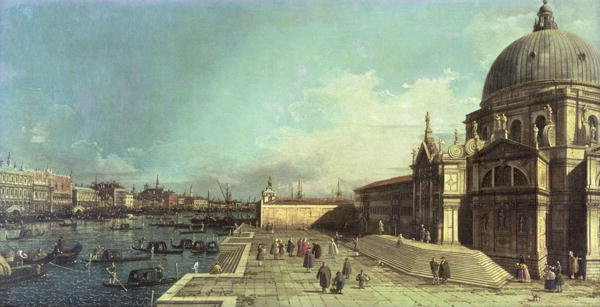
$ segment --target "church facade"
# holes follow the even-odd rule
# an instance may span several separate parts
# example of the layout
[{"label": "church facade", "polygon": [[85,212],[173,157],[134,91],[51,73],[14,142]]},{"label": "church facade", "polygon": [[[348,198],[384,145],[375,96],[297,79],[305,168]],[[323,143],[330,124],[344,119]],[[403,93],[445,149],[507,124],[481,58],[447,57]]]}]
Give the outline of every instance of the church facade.
[{"label": "church facade", "polygon": [[598,126],[600,115],[600,55],[592,46],[577,36],[559,29],[550,6],[544,0],[544,5],[539,9],[532,33],[518,39],[503,50],[492,65],[487,76],[479,109],[466,115],[466,141],[459,140],[457,131],[454,143],[444,148],[442,143],[436,143],[428,114],[426,120],[425,137],[418,150],[413,153],[414,214],[415,224],[430,228],[434,242],[445,244],[464,244],[483,251],[510,271],[521,256],[526,260],[533,275],[538,276],[545,263],[560,261],[563,265],[563,271],[567,269],[569,250],[582,258],[587,279],[600,279],[600,146],[598,140]]}]

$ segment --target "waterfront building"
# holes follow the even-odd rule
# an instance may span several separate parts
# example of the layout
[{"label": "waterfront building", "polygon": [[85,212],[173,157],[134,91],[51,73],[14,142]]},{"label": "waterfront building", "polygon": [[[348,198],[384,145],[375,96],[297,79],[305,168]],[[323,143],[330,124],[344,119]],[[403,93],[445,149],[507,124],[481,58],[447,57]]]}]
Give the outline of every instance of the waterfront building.
[{"label": "waterfront building", "polygon": [[600,55],[592,46],[574,34],[558,29],[552,9],[545,2],[538,12],[533,32],[518,39],[501,52],[490,68],[485,82],[480,108],[466,116],[466,141],[460,141],[457,134],[455,142],[446,148],[435,142],[430,124],[430,117],[426,117],[425,137],[418,151],[413,158],[415,221],[435,230],[431,232],[434,242],[446,244],[465,244],[481,250],[510,271],[520,256],[524,257],[533,276],[538,276],[545,263],[553,263],[558,260],[567,264],[568,251],[573,251],[583,259],[588,279],[600,279],[600,147],[598,143],[598,124],[600,116]]},{"label": "waterfront building", "polygon": [[73,213],[89,211],[92,211],[97,209],[100,203],[99,200],[100,198],[99,191],[92,188],[79,186],[74,186],[72,194],[73,200],[72,202],[74,207],[72,210]]},{"label": "waterfront building", "polygon": [[279,199],[275,198],[265,202],[264,200],[265,190],[268,194],[272,192],[272,183],[270,178],[268,184],[263,193],[263,198],[260,203],[257,214],[260,227],[266,227],[271,224],[277,229],[307,229],[313,227],[319,227],[343,231],[353,229],[352,221],[356,218],[356,212],[352,200],[334,199],[304,198],[298,199]]},{"label": "waterfront building", "polygon": [[32,190],[31,208],[26,213],[36,213],[51,212],[51,205],[52,201],[51,197],[52,193],[51,180],[52,174],[47,170],[35,170],[29,173],[33,176],[32,177],[33,181]]},{"label": "waterfront building", "polygon": [[16,168],[16,166],[10,164],[10,156],[9,154],[8,163],[0,168],[0,211],[16,216],[20,216],[32,212],[33,178],[32,174]]},{"label": "waterfront building", "polygon": [[126,199],[129,192],[124,188],[116,187],[114,189],[113,187],[112,199],[113,201],[112,206],[126,206]]},{"label": "waterfront building", "polygon": [[125,195],[124,196],[124,206],[128,208],[133,208],[134,206],[134,196],[132,192],[127,191]]},{"label": "waterfront building", "polygon": [[46,212],[65,211],[64,208],[69,208],[73,206],[73,202],[72,193],[73,190],[72,177],[71,175],[60,175],[54,174],[50,171],[50,189],[51,193],[49,210]]},{"label": "waterfront building", "polygon": [[378,222],[381,220],[384,224],[385,232],[388,234],[397,235],[401,233],[407,236],[412,232],[413,220],[413,183],[411,175],[390,178],[370,183],[364,186],[354,189],[355,195],[355,205],[358,211],[361,215],[361,231],[365,233],[377,233],[378,227]]}]

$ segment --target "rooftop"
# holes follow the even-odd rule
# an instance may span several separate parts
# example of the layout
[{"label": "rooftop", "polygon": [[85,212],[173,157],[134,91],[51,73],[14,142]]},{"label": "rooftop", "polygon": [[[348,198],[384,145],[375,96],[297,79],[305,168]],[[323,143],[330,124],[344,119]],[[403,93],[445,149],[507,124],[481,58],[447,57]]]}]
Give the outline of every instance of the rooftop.
[{"label": "rooftop", "polygon": [[373,188],[391,185],[396,184],[411,182],[412,180],[412,175],[403,175],[405,176],[400,176],[373,182],[358,188],[354,189],[355,192]]},{"label": "rooftop", "polygon": [[335,205],[340,205],[353,204],[353,201],[344,199],[339,200],[322,198],[307,198],[297,199],[285,198],[283,199],[276,199],[268,203],[270,205]]}]

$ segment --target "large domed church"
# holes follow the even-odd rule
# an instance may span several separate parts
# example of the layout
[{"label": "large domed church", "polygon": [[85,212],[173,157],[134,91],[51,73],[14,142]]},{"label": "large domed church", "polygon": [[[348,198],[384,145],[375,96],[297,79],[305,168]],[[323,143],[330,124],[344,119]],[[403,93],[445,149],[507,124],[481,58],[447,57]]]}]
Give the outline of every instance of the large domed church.
[{"label": "large domed church", "polygon": [[552,10],[545,0],[543,6],[538,10],[533,32],[518,39],[503,50],[493,63],[487,76],[479,109],[466,115],[466,142],[459,140],[457,131],[454,143],[444,149],[435,141],[427,114],[424,140],[413,156],[414,212],[415,227],[422,225],[430,229],[435,241],[442,244],[462,244],[481,250],[510,271],[521,256],[525,259],[534,275],[538,276],[545,263],[560,260],[566,270],[569,251],[584,259],[584,269],[589,279],[600,279],[600,149],[598,133],[600,114],[600,56],[597,50],[578,36],[559,29]]}]

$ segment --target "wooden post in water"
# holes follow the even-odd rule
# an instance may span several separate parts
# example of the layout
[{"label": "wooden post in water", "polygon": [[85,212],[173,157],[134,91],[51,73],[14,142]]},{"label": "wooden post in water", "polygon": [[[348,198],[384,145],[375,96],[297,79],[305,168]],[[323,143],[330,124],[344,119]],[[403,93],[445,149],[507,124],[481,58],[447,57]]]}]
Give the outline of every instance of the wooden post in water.
[{"label": "wooden post in water", "polygon": [[150,306],[154,306],[154,296],[155,290],[153,290],[152,289],[151,294]]},{"label": "wooden post in water", "polygon": [[176,270],[176,279],[179,280],[179,268],[178,263],[175,264]]}]

